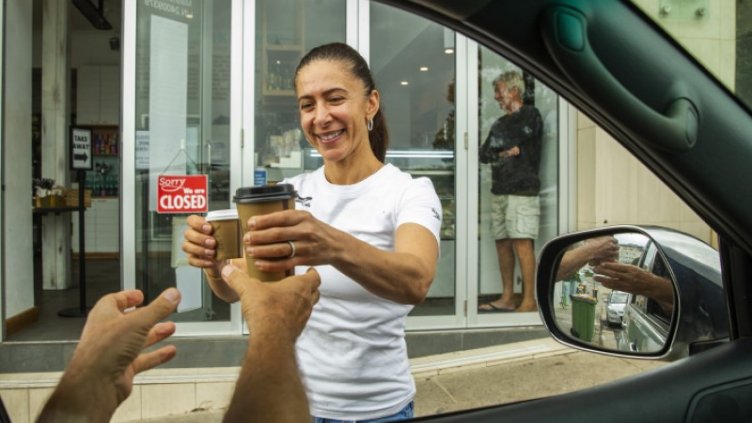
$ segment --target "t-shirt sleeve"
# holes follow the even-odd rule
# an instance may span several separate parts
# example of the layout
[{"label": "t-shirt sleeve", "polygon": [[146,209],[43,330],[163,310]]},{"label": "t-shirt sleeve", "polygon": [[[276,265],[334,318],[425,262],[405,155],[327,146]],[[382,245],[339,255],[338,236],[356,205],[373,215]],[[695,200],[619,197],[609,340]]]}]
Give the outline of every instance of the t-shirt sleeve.
[{"label": "t-shirt sleeve", "polygon": [[412,179],[403,194],[400,202],[397,217],[396,228],[405,223],[416,223],[428,229],[435,237],[439,245],[440,243],[440,232],[442,220],[442,207],[437,194],[430,179],[426,177]]}]

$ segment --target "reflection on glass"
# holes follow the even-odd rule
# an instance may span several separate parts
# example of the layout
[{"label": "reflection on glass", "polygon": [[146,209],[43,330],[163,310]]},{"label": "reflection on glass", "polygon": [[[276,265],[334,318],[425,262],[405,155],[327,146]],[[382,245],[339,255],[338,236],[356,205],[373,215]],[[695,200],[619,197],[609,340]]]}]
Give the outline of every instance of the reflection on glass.
[{"label": "reflection on glass", "polygon": [[255,79],[255,96],[259,100],[255,108],[255,132],[254,145],[256,157],[255,165],[266,168],[268,181],[273,182],[319,167],[322,163],[306,159],[304,152],[308,145],[302,134],[293,84],[294,73],[298,63],[305,53],[316,46],[333,41],[345,41],[346,35],[345,8],[342,2],[335,0],[319,0],[314,4],[304,0],[261,0],[256,3],[256,62],[260,67]]},{"label": "reflection on glass", "polygon": [[454,32],[426,19],[386,6],[370,3],[370,61],[389,125],[391,145],[385,160],[416,177],[430,177],[442,203],[441,253],[434,281],[425,301],[413,309],[412,315],[451,315],[455,314],[455,122],[455,54],[445,52],[447,45],[454,46]]},{"label": "reflection on glass", "polygon": [[479,247],[478,311],[490,313],[517,311],[534,312],[537,308],[533,292],[537,248],[558,234],[558,95],[526,72],[497,54],[482,47],[478,49],[479,75],[478,160],[479,196],[480,202]]},{"label": "reflection on glass", "polygon": [[231,0],[198,2],[165,10],[153,2],[140,0],[137,9],[135,114],[136,118],[135,207],[137,288],[143,290],[148,301],[168,287],[177,286],[183,294],[181,306],[171,321],[230,321],[230,306],[214,296],[203,281],[201,269],[190,267],[181,248],[187,215],[175,214],[161,214],[156,211],[156,178],[162,174],[186,175],[207,174],[209,183],[209,206],[211,210],[229,207],[229,128],[230,104]]},{"label": "reflection on glass", "polygon": [[654,353],[663,349],[666,344],[675,302],[672,277],[665,260],[647,236],[633,233],[621,233],[613,235],[594,237],[573,245],[563,253],[558,267],[552,296],[555,318],[559,329],[580,341],[616,351]]}]

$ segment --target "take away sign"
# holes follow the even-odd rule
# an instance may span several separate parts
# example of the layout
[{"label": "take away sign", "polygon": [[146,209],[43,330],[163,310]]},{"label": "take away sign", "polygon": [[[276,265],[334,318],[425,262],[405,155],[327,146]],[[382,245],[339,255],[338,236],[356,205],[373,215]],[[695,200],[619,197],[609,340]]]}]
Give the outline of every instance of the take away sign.
[{"label": "take away sign", "polygon": [[157,213],[204,213],[208,211],[208,179],[207,175],[159,175],[157,182]]}]

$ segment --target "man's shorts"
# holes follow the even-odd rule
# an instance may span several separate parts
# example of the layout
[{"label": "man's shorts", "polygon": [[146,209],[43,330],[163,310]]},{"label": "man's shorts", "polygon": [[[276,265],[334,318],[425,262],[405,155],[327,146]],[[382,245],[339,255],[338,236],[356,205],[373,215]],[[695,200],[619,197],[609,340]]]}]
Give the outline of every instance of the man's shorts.
[{"label": "man's shorts", "polygon": [[540,209],[539,196],[496,195],[492,195],[491,208],[491,221],[492,231],[496,240],[505,239],[534,239],[538,238]]}]

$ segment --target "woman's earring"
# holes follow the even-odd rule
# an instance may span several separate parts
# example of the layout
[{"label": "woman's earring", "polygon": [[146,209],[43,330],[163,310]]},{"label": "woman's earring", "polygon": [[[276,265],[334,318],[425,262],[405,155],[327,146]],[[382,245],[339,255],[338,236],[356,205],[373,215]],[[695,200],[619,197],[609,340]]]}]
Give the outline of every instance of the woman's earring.
[{"label": "woman's earring", "polygon": [[367,122],[367,130],[370,132],[373,128],[373,119],[371,118],[369,118]]}]

